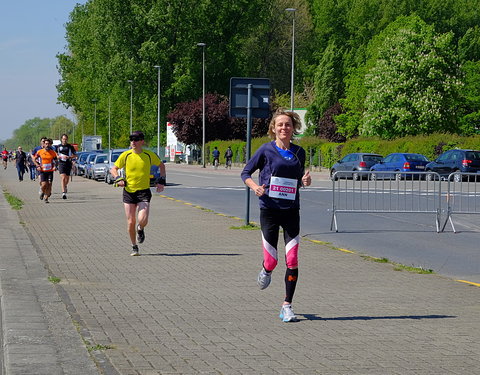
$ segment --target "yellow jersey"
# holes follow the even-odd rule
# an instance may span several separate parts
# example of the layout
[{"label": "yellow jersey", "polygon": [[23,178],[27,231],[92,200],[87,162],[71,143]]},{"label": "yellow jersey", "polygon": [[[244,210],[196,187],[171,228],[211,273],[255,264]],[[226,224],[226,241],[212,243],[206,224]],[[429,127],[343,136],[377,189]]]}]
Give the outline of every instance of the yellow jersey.
[{"label": "yellow jersey", "polygon": [[125,171],[125,175],[126,183],[125,190],[130,193],[140,190],[150,189],[150,171],[152,165],[160,165],[161,162],[158,156],[154,153],[148,150],[144,150],[140,153],[136,154],[133,150],[123,151],[114,164],[120,169],[123,168]]}]

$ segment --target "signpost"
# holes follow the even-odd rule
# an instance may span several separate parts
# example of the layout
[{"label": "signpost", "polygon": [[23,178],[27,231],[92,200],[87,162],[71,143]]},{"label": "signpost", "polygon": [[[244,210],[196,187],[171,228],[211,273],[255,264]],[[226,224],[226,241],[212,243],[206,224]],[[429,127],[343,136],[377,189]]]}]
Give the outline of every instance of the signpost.
[{"label": "signpost", "polygon": [[[246,145],[246,161],[250,160],[251,148],[251,130],[252,118],[268,118],[270,115],[270,105],[269,101],[270,93],[270,83],[269,79],[261,78],[246,78],[232,77],[230,81],[230,117],[247,118]],[[246,202],[245,225],[249,225],[250,205],[250,189],[246,186]]]}]

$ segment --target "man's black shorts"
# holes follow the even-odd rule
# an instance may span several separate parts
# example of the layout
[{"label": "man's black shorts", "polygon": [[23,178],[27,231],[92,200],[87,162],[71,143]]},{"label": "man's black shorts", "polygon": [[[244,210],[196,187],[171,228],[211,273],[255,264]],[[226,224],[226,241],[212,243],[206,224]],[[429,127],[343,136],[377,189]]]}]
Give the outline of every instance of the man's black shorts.
[{"label": "man's black shorts", "polygon": [[137,204],[141,202],[150,202],[152,195],[151,190],[149,189],[141,190],[131,193],[127,192],[124,188],[123,193],[123,202],[129,204]]},{"label": "man's black shorts", "polygon": [[68,176],[70,176],[72,167],[72,162],[68,161],[60,161],[58,164],[58,169],[60,174],[65,174]]},{"label": "man's black shorts", "polygon": [[41,172],[40,175],[40,181],[43,182],[51,182],[53,181],[53,177],[54,173],[53,171],[49,172]]}]

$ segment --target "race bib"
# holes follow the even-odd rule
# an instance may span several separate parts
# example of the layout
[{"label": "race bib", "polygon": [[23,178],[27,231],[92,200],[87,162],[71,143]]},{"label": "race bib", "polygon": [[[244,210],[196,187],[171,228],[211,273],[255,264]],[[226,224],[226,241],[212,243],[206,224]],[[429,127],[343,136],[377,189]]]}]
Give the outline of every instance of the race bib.
[{"label": "race bib", "polygon": [[64,154],[60,154],[58,155],[60,159],[60,160],[65,161],[66,161],[68,160],[68,156]]},{"label": "race bib", "polygon": [[285,178],[272,176],[270,182],[269,197],[274,198],[284,199],[291,200],[295,200],[297,188],[298,181],[295,179]]},{"label": "race bib", "polygon": [[44,171],[48,171],[52,169],[52,164],[50,163],[43,163],[42,166],[42,170]]}]

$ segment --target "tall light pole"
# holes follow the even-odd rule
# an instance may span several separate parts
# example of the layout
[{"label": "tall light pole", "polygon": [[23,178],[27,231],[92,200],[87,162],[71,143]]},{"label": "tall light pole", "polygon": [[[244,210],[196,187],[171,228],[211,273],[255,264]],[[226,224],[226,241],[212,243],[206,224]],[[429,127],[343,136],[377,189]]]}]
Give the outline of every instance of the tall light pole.
[{"label": "tall light pole", "polygon": [[130,135],[133,131],[133,80],[127,80],[127,81],[130,85]]},{"label": "tall light pole", "polygon": [[97,112],[96,108],[96,104],[98,100],[99,99],[93,98],[95,99],[92,99],[93,104],[94,102],[94,135],[96,135],[96,112]]},{"label": "tall light pole", "polygon": [[161,106],[160,108],[161,102],[161,78],[160,74],[161,70],[159,69],[161,68],[158,64],[153,67],[158,69],[157,98],[158,102],[157,107],[157,154],[160,158],[160,112]]},{"label": "tall light pole", "polygon": [[292,20],[292,43],[291,64],[291,111],[293,111],[294,107],[294,74],[295,52],[295,13],[297,9],[295,8],[286,8],[285,10],[288,12],[292,12],[293,15]]},{"label": "tall light pole", "polygon": [[110,151],[111,147],[111,99],[109,94],[108,101],[108,148]]},{"label": "tall light pole", "polygon": [[197,46],[202,47],[202,102],[202,167],[204,168],[206,167],[205,150],[205,48],[206,44],[204,43],[197,43]]}]

